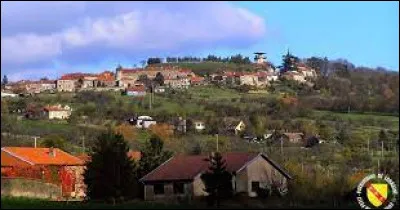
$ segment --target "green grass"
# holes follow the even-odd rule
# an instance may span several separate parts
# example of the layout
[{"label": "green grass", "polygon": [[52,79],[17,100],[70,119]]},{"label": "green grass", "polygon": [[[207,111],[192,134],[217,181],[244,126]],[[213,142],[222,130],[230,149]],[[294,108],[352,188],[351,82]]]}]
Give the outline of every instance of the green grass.
[{"label": "green grass", "polygon": [[365,114],[357,113],[344,113],[328,111],[323,111],[315,110],[312,115],[311,117],[315,119],[315,118],[322,117],[334,117],[354,123],[360,123],[364,126],[370,126],[365,128],[375,130],[378,129],[387,129],[398,130],[399,128],[399,117],[397,116],[393,116],[377,113],[363,113]]},{"label": "green grass", "polygon": [[164,204],[151,202],[137,201],[132,201],[124,203],[114,205],[105,203],[83,202],[76,201],[66,202],[58,202],[39,199],[35,199],[19,197],[1,197],[1,204],[2,208],[7,209],[83,209],[81,208],[90,209],[177,209],[184,209],[192,207],[194,206],[185,205],[169,204],[170,205]]},{"label": "green grass", "polygon": [[36,130],[40,129],[41,130],[48,130],[56,133],[61,131],[65,132],[66,131],[72,131],[72,130],[74,126],[66,123],[67,122],[61,122],[45,120],[22,120],[17,122],[20,124],[21,128],[24,132],[31,133]]},{"label": "green grass", "polygon": [[367,113],[363,114],[357,113],[343,113],[328,111],[321,111],[318,110],[314,111],[314,114],[318,116],[325,115],[333,115],[338,116],[344,119],[360,120],[372,118],[380,120],[383,120],[395,122],[399,123],[399,117],[395,116],[382,115],[378,113]]},{"label": "green grass", "polygon": [[[17,197],[1,197],[1,206],[5,209],[83,209],[81,208],[88,209],[195,209],[206,208],[204,201],[196,201],[191,204],[166,204],[154,202],[147,202],[139,200],[122,203],[113,205],[113,204],[89,202],[81,202],[77,201],[65,202],[59,202],[36,199]],[[291,208],[316,209],[329,207],[333,207],[331,202],[324,202],[318,203],[318,202],[306,204],[298,202],[289,202],[287,198],[276,197],[272,198],[267,198],[267,200],[263,200],[250,198],[246,198],[234,201],[230,200],[222,202],[222,209],[231,208],[235,209],[238,208],[258,208],[262,209],[269,208]],[[344,208],[359,209],[358,203],[353,202],[347,202],[335,207],[336,208],[342,209]]]},{"label": "green grass", "polygon": [[188,88],[188,92],[193,97],[191,98],[196,99],[218,100],[225,99],[239,98],[243,95],[235,90],[224,88],[220,88],[213,86],[196,86],[198,87],[193,87],[189,89]]}]

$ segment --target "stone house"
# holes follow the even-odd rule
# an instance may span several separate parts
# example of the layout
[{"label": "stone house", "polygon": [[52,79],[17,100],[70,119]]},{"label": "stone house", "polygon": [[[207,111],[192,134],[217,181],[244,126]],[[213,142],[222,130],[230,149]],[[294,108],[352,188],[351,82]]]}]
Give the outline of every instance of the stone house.
[{"label": "stone house", "polygon": [[65,106],[58,104],[59,105],[51,106],[47,106],[43,108],[43,112],[45,117],[49,119],[67,119],[70,117],[72,110],[69,106],[65,105]]},{"label": "stone house", "polygon": [[[180,155],[171,158],[143,177],[139,180],[144,184],[144,200],[173,200],[181,198],[187,198],[191,199],[196,197],[208,195],[204,190],[205,186],[200,175],[208,170],[209,162],[205,161],[206,155],[192,155],[190,156]],[[264,154],[244,153],[226,153],[221,155],[226,162],[226,167],[229,172],[233,174],[232,181],[232,187],[235,193],[244,193],[251,197],[256,197],[259,189],[263,189],[275,187],[283,194],[287,192],[287,188],[288,180],[292,179],[290,175],[286,172],[276,163]]]},{"label": "stone house", "polygon": [[77,81],[76,80],[68,79],[60,79],[59,81],[58,79],[56,83],[57,89],[59,92],[71,92],[75,91],[75,86]]},{"label": "stone house", "polygon": [[165,77],[164,80],[164,85],[170,88],[175,89],[188,89],[190,85],[190,81],[189,78],[185,77]]},{"label": "stone house", "polygon": [[[84,165],[84,161],[57,148],[42,148],[20,147],[1,147],[1,168],[2,176],[14,178],[42,179],[42,174],[44,175],[47,168],[56,169],[56,173],[60,179],[64,196],[82,198],[85,196],[85,186],[83,181]],[[38,173],[17,173],[22,169],[26,170],[30,168],[32,172],[40,172]],[[40,169],[38,171],[33,169]]]}]

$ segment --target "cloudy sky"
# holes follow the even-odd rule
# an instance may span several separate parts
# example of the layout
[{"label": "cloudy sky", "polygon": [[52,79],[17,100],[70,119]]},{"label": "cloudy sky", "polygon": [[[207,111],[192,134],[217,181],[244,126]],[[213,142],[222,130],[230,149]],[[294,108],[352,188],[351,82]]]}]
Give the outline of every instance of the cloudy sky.
[{"label": "cloudy sky", "polygon": [[399,19],[398,2],[329,2],[171,2],[1,2],[1,69],[2,75],[6,74],[10,80],[35,79],[45,76],[52,78],[58,77],[66,72],[96,72],[104,70],[114,70],[117,65],[131,67],[149,56],[204,56],[211,54],[224,56],[239,53],[249,56],[255,51],[266,51],[269,59],[275,64],[279,64],[281,56],[288,48],[299,57],[318,56],[326,56],[332,59],[345,58],[356,64],[373,67],[381,66],[398,71],[399,43]]}]

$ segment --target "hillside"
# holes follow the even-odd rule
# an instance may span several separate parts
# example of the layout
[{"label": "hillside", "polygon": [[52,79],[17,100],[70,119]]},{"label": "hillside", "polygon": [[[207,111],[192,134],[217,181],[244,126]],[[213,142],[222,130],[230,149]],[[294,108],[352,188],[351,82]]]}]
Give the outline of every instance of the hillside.
[{"label": "hillside", "polygon": [[185,63],[172,63],[152,64],[157,66],[170,65],[178,66],[184,68],[188,68],[190,69],[196,74],[204,76],[204,75],[209,74],[220,72],[224,70],[227,71],[255,71],[256,69],[254,64],[243,64],[229,63],[217,62],[213,62],[209,61],[211,62]]}]

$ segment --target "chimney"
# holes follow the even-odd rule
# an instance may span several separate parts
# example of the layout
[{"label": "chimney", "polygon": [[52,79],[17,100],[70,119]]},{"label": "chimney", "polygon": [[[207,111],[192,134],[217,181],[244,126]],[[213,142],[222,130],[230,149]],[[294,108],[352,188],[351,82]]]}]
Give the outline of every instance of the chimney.
[{"label": "chimney", "polygon": [[51,157],[55,157],[56,155],[56,153],[53,147],[50,147],[49,150],[49,154]]}]

